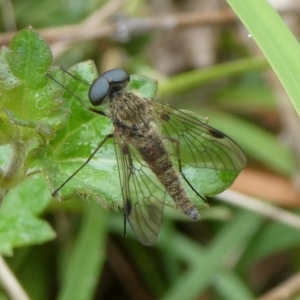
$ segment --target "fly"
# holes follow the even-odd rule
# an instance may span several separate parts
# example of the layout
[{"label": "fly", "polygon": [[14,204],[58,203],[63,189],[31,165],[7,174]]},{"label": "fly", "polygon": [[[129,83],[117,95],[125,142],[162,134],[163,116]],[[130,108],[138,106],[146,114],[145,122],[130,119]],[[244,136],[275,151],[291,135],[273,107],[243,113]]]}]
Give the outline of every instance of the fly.
[{"label": "fly", "polygon": [[[110,118],[113,125],[113,133],[106,136],[83,165],[52,193],[54,197],[60,189],[84,167],[109,138],[114,138],[116,155],[125,213],[127,219],[137,239],[144,245],[151,245],[156,242],[162,220],[165,201],[166,197],[171,197],[179,209],[193,220],[199,219],[199,214],[183,184],[184,182],[197,195],[205,200],[198,188],[189,182],[182,166],[186,165],[196,169],[211,169],[223,171],[240,171],[245,167],[246,161],[245,155],[238,145],[226,135],[202,122],[199,116],[188,111],[174,109],[167,105],[153,100],[143,98],[133,91],[125,89],[130,81],[130,75],[122,69],[113,69],[105,72],[92,83],[89,90],[89,98],[92,106],[102,106],[109,98],[109,108],[107,112],[101,111],[89,106],[90,111]],[[151,171],[155,176],[155,182],[148,175]],[[154,188],[159,192],[153,193]]]}]

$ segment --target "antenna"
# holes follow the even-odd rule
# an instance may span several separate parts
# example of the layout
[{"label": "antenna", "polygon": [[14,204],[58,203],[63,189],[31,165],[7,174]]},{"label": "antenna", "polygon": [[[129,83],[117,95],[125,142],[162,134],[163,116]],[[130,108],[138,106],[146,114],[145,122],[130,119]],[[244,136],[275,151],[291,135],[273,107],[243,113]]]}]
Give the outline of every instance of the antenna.
[{"label": "antenna", "polygon": [[[63,88],[69,93],[73,96],[79,101],[80,101],[85,108],[89,110],[91,109],[84,103],[84,101],[70,90],[55,78],[51,75],[49,71],[46,74],[46,76],[53,80],[55,82]],[[89,86],[90,86],[90,84],[83,80],[75,76],[69,72],[62,66],[60,66],[60,69],[67,74],[77,80],[84,83]]]},{"label": "antenna", "polygon": [[[79,171],[87,165],[92,158],[108,139],[113,137],[113,134],[110,134],[106,136],[96,148],[82,165],[70,176],[56,189],[51,193],[51,196],[54,197],[56,196],[60,189],[64,187]],[[49,73],[48,71],[45,75],[51,79],[63,88],[69,93],[77,99],[86,109],[98,114],[105,116],[107,116],[104,112],[93,108],[88,106],[84,103],[80,97],[79,97],[66,87]],[[80,78],[79,78],[75,76],[71,73],[66,70],[63,66],[60,66],[60,69],[73,78],[79,81],[84,83],[89,86],[91,86],[90,84]]]}]

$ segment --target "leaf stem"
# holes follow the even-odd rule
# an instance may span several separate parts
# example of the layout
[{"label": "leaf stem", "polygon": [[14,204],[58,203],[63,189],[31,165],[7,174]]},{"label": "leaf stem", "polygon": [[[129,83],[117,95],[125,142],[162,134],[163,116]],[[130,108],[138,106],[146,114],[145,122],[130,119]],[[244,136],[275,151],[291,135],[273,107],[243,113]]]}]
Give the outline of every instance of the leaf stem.
[{"label": "leaf stem", "polygon": [[22,287],[6,263],[2,256],[0,256],[0,283],[4,289],[10,297],[10,299],[15,300],[28,300],[30,299],[27,295]]},{"label": "leaf stem", "polygon": [[3,170],[2,168],[0,171],[0,205],[8,190],[14,186],[20,183],[19,173],[23,170],[24,161],[26,152],[26,144],[20,137],[19,132],[12,140],[11,144],[12,152],[13,152],[9,164],[7,168]]}]

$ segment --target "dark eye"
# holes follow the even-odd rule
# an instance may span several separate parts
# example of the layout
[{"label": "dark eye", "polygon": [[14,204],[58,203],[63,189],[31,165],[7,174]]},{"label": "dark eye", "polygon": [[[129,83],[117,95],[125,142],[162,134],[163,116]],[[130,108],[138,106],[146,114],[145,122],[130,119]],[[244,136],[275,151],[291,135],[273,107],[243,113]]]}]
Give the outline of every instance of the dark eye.
[{"label": "dark eye", "polygon": [[121,69],[113,69],[108,71],[107,71],[102,74],[103,77],[107,78],[107,79],[114,91],[118,91],[124,89],[128,84],[130,80],[130,78],[129,74],[125,71]]},{"label": "dark eye", "polygon": [[100,105],[102,104],[104,100],[108,95],[111,89],[110,85],[106,78],[102,76],[100,76],[93,82],[89,90],[89,97],[91,104],[95,106]]},{"label": "dark eye", "polygon": [[130,81],[130,77],[128,73],[121,69],[113,69],[105,72],[93,82],[90,88],[89,93],[89,98],[92,105],[97,106],[103,104],[106,97],[113,91],[119,91],[125,88]]}]

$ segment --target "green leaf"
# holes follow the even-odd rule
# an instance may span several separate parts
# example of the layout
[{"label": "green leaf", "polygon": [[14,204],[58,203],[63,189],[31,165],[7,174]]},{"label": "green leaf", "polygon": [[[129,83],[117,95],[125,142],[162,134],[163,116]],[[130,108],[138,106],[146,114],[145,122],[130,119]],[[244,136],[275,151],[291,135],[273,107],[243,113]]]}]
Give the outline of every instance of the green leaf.
[{"label": "green leaf", "polygon": [[233,8],[260,48],[280,80],[299,115],[300,115],[300,103],[299,99],[300,89],[300,76],[299,71],[300,67],[299,54],[300,50],[299,43],[282,19],[272,6],[266,1],[256,0],[250,1],[228,0],[229,5]]},{"label": "green leaf", "polygon": [[230,76],[235,76],[241,73],[251,70],[258,70],[265,69],[268,65],[265,59],[259,58],[246,58],[236,61],[228,62],[209,67],[204,69],[200,69],[189,71],[175,75],[171,77],[164,81],[160,82],[159,87],[158,93],[159,97],[165,97],[173,95],[178,95],[186,93],[191,91],[196,88],[199,88],[215,80],[226,78]]},{"label": "green leaf", "polygon": [[[88,94],[89,85],[97,76],[97,71],[93,61],[87,61],[76,65],[69,70],[78,80],[66,74],[65,82],[63,84],[65,88],[60,87],[66,105],[70,111],[70,113],[67,126],[58,131],[55,139],[50,141],[49,145],[43,145],[31,152],[30,163],[31,167],[42,170],[52,192],[81,166],[105,137],[112,132],[112,125],[109,119],[91,112],[85,108],[83,104],[89,105]],[[113,140],[109,139],[105,144],[94,156],[88,165],[86,165],[61,191],[61,195],[62,199],[67,199],[71,197],[76,193],[90,197],[100,202],[102,206],[106,208],[122,206],[121,190],[116,188],[120,186],[114,147]],[[59,81],[54,74],[50,75]]]},{"label": "green leaf", "polygon": [[0,209],[0,254],[11,255],[14,247],[28,246],[29,245],[43,243],[52,239],[55,237],[55,233],[46,221],[41,220],[37,216],[41,214],[51,200],[48,190],[43,179],[37,176],[34,176],[24,182],[17,187],[11,190],[6,197]]},{"label": "green leaf", "polygon": [[52,60],[52,55],[49,47],[43,39],[35,32],[30,27],[19,32],[12,40],[10,44],[10,48],[3,47],[0,54],[0,62],[1,66],[0,77],[1,103],[1,108],[0,112],[5,113],[7,118],[1,117],[4,123],[16,124],[20,126],[7,126],[12,139],[16,130],[22,130],[22,140],[28,140],[39,139],[41,134],[53,139],[57,129],[62,127],[66,121],[67,112],[61,109],[62,102],[57,100],[59,91],[60,90],[54,82],[48,79],[45,75],[51,64]]},{"label": "green leaf", "polygon": [[158,83],[156,79],[151,79],[145,76],[133,74],[130,77],[131,80],[128,85],[128,89],[131,90],[147,99],[153,99],[156,95],[158,87]]},{"label": "green leaf", "polygon": [[[46,73],[52,62],[52,54],[48,46],[45,42],[43,38],[37,33],[30,28],[28,28],[21,31],[14,37],[10,43],[10,52],[7,56],[7,60],[11,71],[14,76],[20,80],[22,80],[24,85],[26,84],[27,87],[37,89],[40,87],[44,87],[46,83],[46,79],[43,75]],[[30,64],[28,63],[30,60]]]},{"label": "green leaf", "polygon": [[[158,243],[169,255],[179,258],[190,266],[186,269],[167,292],[162,299],[166,300],[188,299],[195,299],[205,291],[208,286],[213,287],[217,284],[216,279],[220,280],[220,277],[224,275],[224,265],[239,253],[240,256],[243,251],[243,247],[247,247],[255,235],[260,229],[264,220],[260,215],[245,211],[241,212],[237,212],[232,220],[226,224],[211,243],[205,248],[200,244],[188,239],[184,235],[176,234],[174,231],[168,232],[161,231],[161,238]],[[246,295],[246,290],[237,292]],[[235,290],[231,290],[230,293],[235,294]],[[225,299],[234,299],[232,296]]]},{"label": "green leaf", "polygon": [[[62,102],[59,98],[61,90],[53,81],[48,79],[45,75],[52,61],[52,54],[46,42],[35,32],[30,28],[26,28],[15,35],[10,44],[10,48],[3,47],[0,52],[0,88],[1,92],[0,111],[0,122],[1,126],[0,145],[8,145],[12,150],[12,155],[9,163],[6,169],[2,168],[0,174],[0,188],[7,191],[27,178],[25,176],[27,170],[24,170],[24,166],[28,152],[35,147],[41,142],[41,136],[48,138],[53,138],[57,129],[62,127],[66,123],[68,112],[62,106]],[[61,77],[61,74],[57,73],[57,77]]]},{"label": "green leaf", "polygon": [[104,263],[106,254],[107,221],[106,219],[107,213],[99,208],[95,203],[88,203],[90,204],[85,206],[85,211],[83,217],[83,222],[78,237],[72,250],[72,254],[68,255],[69,261],[64,276],[62,284],[61,283],[62,288],[57,299],[62,300],[66,300],[71,299],[76,300],[91,299],[97,287],[99,275]]}]

